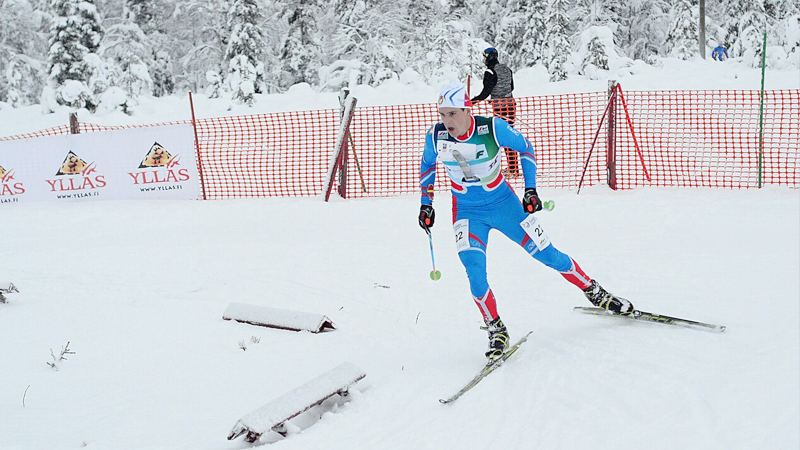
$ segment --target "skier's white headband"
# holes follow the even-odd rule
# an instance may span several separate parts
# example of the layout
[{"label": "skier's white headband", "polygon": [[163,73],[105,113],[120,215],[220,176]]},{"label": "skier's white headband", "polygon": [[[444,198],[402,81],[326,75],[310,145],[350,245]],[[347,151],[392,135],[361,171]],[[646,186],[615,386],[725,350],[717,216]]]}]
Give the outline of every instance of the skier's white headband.
[{"label": "skier's white headband", "polygon": [[440,92],[438,103],[438,108],[443,108],[447,107],[456,108],[472,108],[472,103],[469,98],[466,88],[462,83],[456,82],[452,82],[443,86]]}]

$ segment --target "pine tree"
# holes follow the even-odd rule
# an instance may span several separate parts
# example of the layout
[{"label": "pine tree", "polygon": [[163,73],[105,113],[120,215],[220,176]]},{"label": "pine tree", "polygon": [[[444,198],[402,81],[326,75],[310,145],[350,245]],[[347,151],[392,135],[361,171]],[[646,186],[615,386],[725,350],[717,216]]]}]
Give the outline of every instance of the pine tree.
[{"label": "pine tree", "polygon": [[317,17],[321,15],[321,9],[316,0],[298,0],[295,4],[287,7],[286,16],[289,32],[283,43],[280,57],[283,62],[278,68],[280,75],[278,82],[283,89],[293,84],[305,82],[312,84],[318,79],[317,70],[321,62],[321,49],[319,43]]},{"label": "pine tree", "polygon": [[544,60],[543,54],[547,46],[546,41],[549,30],[546,20],[546,12],[549,3],[533,0],[512,0],[508,3],[506,25],[500,33],[497,44],[498,49],[508,55],[507,61],[510,67],[518,69],[532,66]]},{"label": "pine tree", "polygon": [[796,0],[764,0],[764,6],[765,12],[770,19],[774,21],[780,21],[799,14],[800,12],[800,6]]},{"label": "pine tree", "polygon": [[254,105],[254,94],[263,92],[265,88],[264,83],[264,65],[262,61],[264,42],[262,34],[258,24],[262,18],[258,3],[254,0],[235,0],[228,14],[228,26],[231,30],[225,57],[228,62],[227,85],[233,91],[233,100],[250,106]]},{"label": "pine tree", "polygon": [[575,5],[573,14],[577,21],[580,25],[579,30],[584,31],[593,26],[607,26],[613,30],[617,28],[619,20],[615,13],[615,8],[620,4],[615,0],[577,0]]},{"label": "pine tree", "polygon": [[92,0],[53,0],[54,15],[48,57],[48,73],[55,102],[75,108],[85,107],[92,112],[97,106],[96,94],[89,88],[90,80],[96,69],[96,55],[103,35],[99,16]]},{"label": "pine tree", "polygon": [[513,14],[514,8],[512,4],[514,0],[473,0],[472,13],[470,17],[475,27],[477,33],[477,37],[481,38],[496,47],[501,47],[500,41],[511,42],[502,36],[508,31],[508,26],[514,21]]},{"label": "pine tree", "polygon": [[675,5],[673,10],[674,14],[667,37],[666,43],[670,56],[676,57],[685,60],[694,59],[699,53],[697,38],[698,34],[698,21],[689,0],[678,0]]},{"label": "pine tree", "polygon": [[130,14],[129,17],[132,22],[137,25],[144,35],[142,43],[144,48],[140,58],[147,66],[147,70],[151,79],[151,93],[157,97],[171,94],[175,88],[175,75],[169,48],[174,46],[174,39],[167,35],[167,29],[164,17],[169,15],[168,9],[171,2],[160,0],[124,0]]},{"label": "pine tree", "polygon": [[567,25],[568,21],[566,13],[569,7],[568,0],[550,0],[548,3],[546,25],[546,62],[551,82],[563,81],[567,79],[567,74],[565,66],[570,53],[570,44],[567,35]]},{"label": "pine tree", "polygon": [[0,36],[4,36],[0,41],[0,101],[5,101],[14,106],[21,106],[35,103],[40,95],[46,76],[44,72],[44,61],[46,53],[46,40],[39,31],[42,27],[42,23],[34,12],[33,7],[28,0],[16,0],[18,1],[0,3]]},{"label": "pine tree", "polygon": [[165,50],[156,50],[152,52],[152,61],[150,65],[150,71],[153,84],[153,96],[160,97],[173,93],[175,86],[173,71],[170,54]]},{"label": "pine tree", "polygon": [[102,56],[112,62],[114,74],[111,84],[120,88],[125,92],[128,98],[127,106],[136,105],[138,96],[142,94],[152,94],[153,84],[146,61],[150,60],[150,51],[146,43],[146,36],[137,23],[135,15],[131,9],[125,8],[123,20],[107,28],[103,43]]},{"label": "pine tree", "polygon": [[619,5],[615,15],[619,18],[619,27],[615,34],[618,44],[628,56],[634,59],[647,60],[648,57],[658,55],[663,51],[662,45],[667,35],[669,22],[668,18],[669,4],[663,0],[632,0]]},{"label": "pine tree", "polygon": [[156,8],[157,6],[153,0],[126,0],[127,6],[132,16],[131,19],[144,33],[148,34],[154,31],[159,31],[157,24],[157,15]]},{"label": "pine tree", "polygon": [[175,82],[179,89],[197,91],[209,87],[209,71],[216,76],[221,73],[230,32],[226,25],[226,15],[229,8],[227,0],[194,0],[183,3],[170,14],[165,14],[163,27],[168,34],[155,42],[161,46],[154,47],[155,53],[162,49],[170,51],[172,63],[176,70],[173,74]]},{"label": "pine tree", "polygon": [[738,20],[735,28],[739,34],[736,37],[731,43],[729,50],[731,56],[744,56],[753,67],[760,67],[763,51],[763,35],[767,30],[766,16],[764,8],[764,2],[756,0],[742,0],[739,4],[736,16]]},{"label": "pine tree", "polygon": [[326,76],[324,87],[339,89],[353,82],[374,85],[378,85],[386,80],[398,78],[398,74],[407,67],[406,52],[403,45],[396,45],[402,41],[400,31],[409,26],[403,19],[403,6],[397,3],[379,4],[379,0],[339,0],[334,3],[333,14],[325,17],[324,23],[331,28],[323,32],[322,47],[327,49],[324,62],[327,66],[322,69]]}]

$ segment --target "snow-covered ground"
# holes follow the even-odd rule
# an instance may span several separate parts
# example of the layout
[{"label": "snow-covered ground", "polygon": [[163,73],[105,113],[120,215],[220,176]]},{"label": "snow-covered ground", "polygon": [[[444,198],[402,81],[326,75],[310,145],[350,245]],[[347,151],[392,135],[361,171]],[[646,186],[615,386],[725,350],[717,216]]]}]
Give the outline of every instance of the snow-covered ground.
[{"label": "snow-covered ground", "polygon": [[[0,449],[233,449],[249,447],[241,440],[225,440],[237,419],[346,361],[367,372],[347,404],[327,402],[293,421],[302,431],[285,439],[270,433],[261,441],[276,449],[613,449],[794,450],[800,447],[800,192],[772,186],[761,190],[645,189],[615,192],[598,185],[581,191],[544,190],[541,197],[556,200],[556,210],[539,215],[554,244],[575,258],[590,275],[643,310],[727,325],[721,334],[580,315],[571,307],[588,304],[581,292],[496,233],[488,251],[490,280],[513,339],[532,329],[534,335],[508,363],[451,406],[437,401],[459,389],[482,366],[486,338],[448,227],[449,194],[436,197],[440,218],[432,233],[441,281],[431,281],[428,238],[416,223],[418,196],[324,202],[316,198],[283,198],[217,201],[145,201],[3,204],[0,239],[0,280],[14,281],[20,289],[0,309]],[[759,89],[761,72],[734,63],[680,63],[619,79],[625,89]],[[221,320],[231,301],[328,315],[339,329],[319,334],[276,330]],[[336,94],[317,94],[301,85],[281,96],[262,96],[253,110],[195,96],[200,117],[282,110],[337,107]],[[82,114],[81,120],[101,124],[148,123],[189,118],[188,98],[144,99],[135,116]],[[438,87],[402,85],[353,89],[361,105],[434,101]],[[66,123],[67,113],[45,116],[33,107],[0,112],[0,135],[15,134]],[[516,95],[605,90],[606,80],[546,84],[539,70],[518,73]],[[799,88],[797,71],[767,71],[767,89]],[[67,342],[72,353],[54,369],[47,365]]]},{"label": "snow-covered ground", "polygon": [[[389,449],[495,448],[520,449],[796,449],[800,444],[800,307],[800,197],[797,191],[772,188],[757,191],[645,189],[619,193],[596,186],[577,195],[568,191],[544,191],[558,206],[541,217],[552,240],[608,288],[633,300],[642,309],[727,325],[721,334],[579,315],[571,307],[588,304],[580,292],[497,233],[489,246],[489,271],[501,314],[514,337],[533,329],[533,336],[511,361],[454,404],[443,406],[437,400],[453,393],[482,366],[486,339],[446,220],[434,227],[435,258],[443,279],[432,282],[428,238],[416,224],[418,200],[415,196],[322,203],[316,199],[120,202],[12,205],[4,210],[1,272],[21,289],[0,306],[0,449],[217,449],[245,447],[242,441],[227,442],[226,435],[240,417],[348,360],[367,373],[351,402],[326,415],[329,404],[312,412],[324,418],[303,432],[272,445],[276,448]],[[339,329],[320,334],[274,330],[221,320],[230,301],[326,314]],[[68,342],[73,352],[57,371],[45,364]],[[449,202],[440,198],[438,207],[445,218]]]}]

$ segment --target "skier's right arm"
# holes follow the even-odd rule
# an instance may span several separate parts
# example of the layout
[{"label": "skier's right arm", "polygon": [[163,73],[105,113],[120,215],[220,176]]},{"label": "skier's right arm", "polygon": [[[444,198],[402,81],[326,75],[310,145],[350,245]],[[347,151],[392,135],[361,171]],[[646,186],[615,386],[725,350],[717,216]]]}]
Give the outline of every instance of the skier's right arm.
[{"label": "skier's right arm", "polygon": [[436,126],[434,125],[427,131],[425,139],[425,147],[422,155],[420,167],[421,205],[420,209],[419,223],[422,228],[426,230],[433,225],[435,215],[432,204],[434,194],[433,190],[436,177],[436,170],[437,154],[435,146],[435,140],[434,131]]},{"label": "skier's right arm", "polygon": [[483,81],[483,88],[481,92],[470,100],[474,102],[487,99],[497,82],[497,76],[493,70],[487,69],[484,74]]}]

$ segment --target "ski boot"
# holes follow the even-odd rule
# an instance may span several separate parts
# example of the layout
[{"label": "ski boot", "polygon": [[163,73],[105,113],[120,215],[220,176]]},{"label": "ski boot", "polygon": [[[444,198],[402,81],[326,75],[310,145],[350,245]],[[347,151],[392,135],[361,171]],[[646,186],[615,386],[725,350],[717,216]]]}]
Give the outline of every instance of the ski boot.
[{"label": "ski boot", "polygon": [[628,315],[634,312],[634,308],[629,300],[615,296],[607,291],[593,279],[590,286],[583,291],[590,302],[597,307],[602,308],[614,314],[621,315]]},{"label": "ski boot", "polygon": [[507,329],[499,317],[487,323],[485,327],[480,327],[489,332],[489,345],[488,350],[485,354],[490,363],[493,362],[503,354],[509,345],[509,335]]}]

